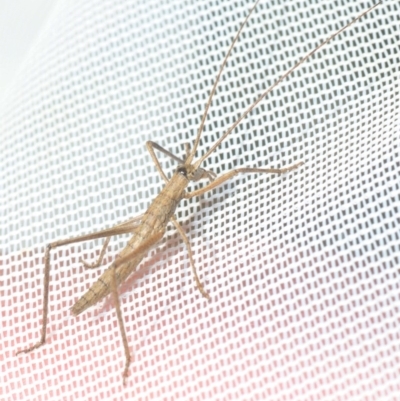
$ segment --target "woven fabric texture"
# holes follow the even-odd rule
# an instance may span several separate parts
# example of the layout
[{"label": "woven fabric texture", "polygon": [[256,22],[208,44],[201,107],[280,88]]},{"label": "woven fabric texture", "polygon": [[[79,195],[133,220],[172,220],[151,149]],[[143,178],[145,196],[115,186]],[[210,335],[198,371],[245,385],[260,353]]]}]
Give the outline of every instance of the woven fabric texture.
[{"label": "woven fabric texture", "polygon": [[[192,144],[214,79],[233,37],[253,3],[249,1],[197,1],[167,0],[74,1],[60,0],[19,72],[0,115],[1,155],[0,193],[1,337],[1,400],[391,400],[400,399],[400,236],[399,231],[400,185],[400,103],[399,0],[387,0],[305,63],[265,99],[203,165],[220,175],[236,167],[282,167],[304,160],[304,166],[283,176],[243,174],[201,197],[181,202],[176,214],[189,238],[198,272],[212,300],[207,302],[194,285],[186,247],[172,226],[158,247],[149,251],[138,272],[121,289],[121,303],[132,359],[126,387],[121,386],[124,355],[115,312],[110,298],[75,319],[68,310],[115,257],[127,241],[126,234],[112,240],[101,269],[85,270],[78,259],[95,260],[103,243],[99,240],[59,248],[52,253],[49,320],[46,345],[30,354],[15,356],[15,351],[33,344],[39,338],[42,314],[44,248],[48,242],[101,230],[143,212],[162,187],[162,181],[144,145],[150,139],[183,158],[185,142]],[[369,6],[370,1],[333,1],[262,0],[245,28],[223,74],[206,123],[198,155],[207,150],[257,96],[306,53]],[[171,175],[177,163],[161,155],[160,159],[165,172]]]}]

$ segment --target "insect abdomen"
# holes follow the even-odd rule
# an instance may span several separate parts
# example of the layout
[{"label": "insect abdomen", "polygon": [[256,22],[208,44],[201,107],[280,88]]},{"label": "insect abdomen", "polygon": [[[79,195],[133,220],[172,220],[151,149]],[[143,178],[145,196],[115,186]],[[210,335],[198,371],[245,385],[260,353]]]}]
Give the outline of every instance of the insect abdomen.
[{"label": "insect abdomen", "polygon": [[[175,174],[151,204],[141,220],[139,226],[134,229],[134,235],[119,255],[119,257],[123,257],[135,250],[145,241],[156,233],[164,232],[167,225],[171,217],[174,213],[177,205],[181,199],[188,182],[186,178],[178,174]],[[78,315],[101,300],[109,294],[111,290],[111,284],[113,263],[74,305],[71,310],[74,315]],[[117,286],[124,281],[129,275],[135,271],[149,249],[147,249],[133,256],[131,260],[117,267],[116,272]]]},{"label": "insect abdomen", "polygon": [[[111,265],[98,279],[78,301],[73,306],[71,310],[72,314],[78,315],[104,298],[111,292],[111,282],[113,265]],[[118,267],[116,273],[117,285],[124,281],[137,267],[145,255],[141,254],[132,258],[132,260]]]}]

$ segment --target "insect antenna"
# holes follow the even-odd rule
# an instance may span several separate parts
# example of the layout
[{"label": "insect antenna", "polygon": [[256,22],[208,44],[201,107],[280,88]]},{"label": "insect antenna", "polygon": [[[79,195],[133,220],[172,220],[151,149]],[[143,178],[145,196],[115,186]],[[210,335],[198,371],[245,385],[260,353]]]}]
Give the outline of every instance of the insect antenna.
[{"label": "insect antenna", "polygon": [[[266,96],[295,70],[308,59],[334,38],[382,3],[381,0],[360,14],[350,22],[334,33],[302,58],[292,67],[288,70],[278,79],[249,106],[243,113],[208,150],[205,154],[200,157],[193,165],[194,169],[198,169],[201,164],[243,120],[261,101]],[[213,87],[201,122],[194,146],[187,160],[191,162],[193,158],[200,140],[201,135],[204,125],[208,110],[220,76],[234,45],[236,42],[242,29],[253,11],[260,0],[258,0],[250,11],[235,37],[224,60]]]},{"label": "insect antenna", "polygon": [[197,150],[205,123],[211,103],[217,87],[218,83],[228,59],[232,51],[234,46],[238,40],[241,32],[260,0],[257,0],[249,12],[245,20],[241,25],[234,38],[225,56],[214,83],[207,102],[198,130],[196,138],[192,149],[186,160],[187,165],[191,163],[194,157]]}]

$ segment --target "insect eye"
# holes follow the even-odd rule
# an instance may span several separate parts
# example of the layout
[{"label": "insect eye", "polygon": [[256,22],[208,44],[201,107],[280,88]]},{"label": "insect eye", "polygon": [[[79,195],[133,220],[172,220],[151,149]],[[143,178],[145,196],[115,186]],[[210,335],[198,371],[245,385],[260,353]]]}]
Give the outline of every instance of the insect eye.
[{"label": "insect eye", "polygon": [[187,175],[187,169],[183,166],[178,166],[177,170],[177,174],[178,173],[186,177]]}]

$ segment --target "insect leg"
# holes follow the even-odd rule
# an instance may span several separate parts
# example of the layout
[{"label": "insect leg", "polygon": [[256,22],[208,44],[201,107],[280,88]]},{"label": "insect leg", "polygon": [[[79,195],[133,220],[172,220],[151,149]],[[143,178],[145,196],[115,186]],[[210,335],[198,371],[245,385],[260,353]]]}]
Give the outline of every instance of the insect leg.
[{"label": "insect leg", "polygon": [[100,254],[98,258],[95,262],[91,263],[90,263],[86,261],[81,257],[79,259],[80,263],[82,263],[83,264],[85,268],[92,269],[99,267],[103,259],[107,248],[111,239],[111,237],[107,237],[102,247]]},{"label": "insect leg", "polygon": [[46,334],[48,311],[49,292],[50,270],[50,252],[51,250],[61,246],[80,242],[122,234],[132,232],[132,226],[126,223],[126,224],[119,225],[108,229],[102,230],[98,232],[54,242],[47,245],[45,253],[44,281],[43,304],[43,317],[40,340],[35,344],[29,348],[18,351],[16,355],[23,353],[28,353],[38,348],[44,344],[46,339]]},{"label": "insect leg", "polygon": [[279,169],[270,169],[248,168],[241,168],[232,170],[217,178],[212,182],[204,187],[197,190],[191,192],[187,192],[184,197],[187,199],[197,196],[201,195],[219,186],[228,180],[240,173],[264,173],[283,174],[296,169],[305,163],[303,162],[299,162],[291,166]]},{"label": "insect leg", "polygon": [[191,149],[190,150],[190,145],[189,143],[185,143],[184,145],[185,149],[185,159],[187,159],[189,157]]},{"label": "insect leg", "polygon": [[131,360],[128,342],[123,319],[117,287],[117,271],[119,266],[127,263],[131,259],[138,254],[146,252],[161,239],[164,235],[165,231],[159,231],[143,241],[143,243],[120,259],[118,259],[112,264],[110,285],[116,311],[119,326],[123,344],[125,356],[125,365],[123,373],[123,382],[125,386],[126,380]]},{"label": "insect leg", "polygon": [[168,179],[163,171],[159,161],[154,151],[154,149],[156,149],[161,152],[168,156],[174,160],[181,164],[184,164],[184,160],[181,159],[162,147],[156,143],[151,141],[147,141],[146,146],[155,165],[159,173],[165,182],[166,183],[168,183]]},{"label": "insect leg", "polygon": [[[102,249],[98,258],[95,262],[91,263],[89,263],[81,258],[79,260],[84,266],[86,268],[93,269],[99,267],[103,259],[108,245],[111,239],[111,237],[107,237],[103,245]],[[126,221],[119,224],[113,227],[114,228],[128,227],[132,230],[128,232],[132,232],[134,228],[138,225],[143,215],[139,215]]]},{"label": "insect leg", "polygon": [[117,282],[116,278],[115,267],[113,267],[112,270],[111,288],[111,292],[113,297],[119,326],[123,344],[125,356],[125,365],[123,373],[123,383],[125,387],[129,366],[131,361],[131,359],[127,338],[125,329],[121,310],[119,297],[117,289]]},{"label": "insect leg", "polygon": [[200,281],[197,274],[194,262],[193,255],[191,248],[190,243],[183,229],[179,223],[176,219],[174,215],[171,219],[172,222],[181,236],[187,248],[189,256],[191,266],[192,270],[196,283],[196,285],[199,290],[204,297],[209,301],[210,301],[210,297],[209,295],[204,288],[204,287]]},{"label": "insect leg", "polygon": [[[156,143],[151,141],[146,142],[146,146],[155,165],[158,171],[166,184],[169,181],[162,169],[159,160],[155,154],[154,149],[156,149],[176,161],[180,164],[185,164],[185,160],[183,160],[173,154]],[[201,168],[197,168],[197,178],[194,180],[197,181],[201,179],[206,178],[210,181],[214,179],[216,175],[211,171],[207,171]],[[187,142],[185,145],[186,159],[190,154],[190,146]]]},{"label": "insect leg", "polygon": [[159,240],[162,239],[165,233],[165,229],[157,232],[148,238],[143,241],[143,242],[130,252],[119,258],[114,261],[113,264],[114,268],[117,268],[125,263],[129,262],[135,255],[142,253],[148,252],[152,247],[156,245]]}]

